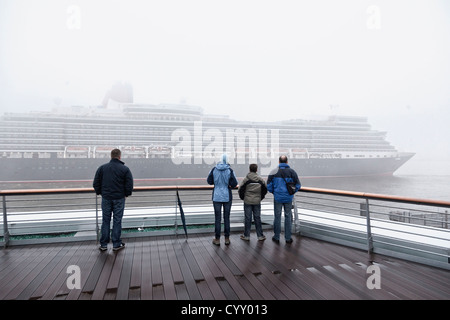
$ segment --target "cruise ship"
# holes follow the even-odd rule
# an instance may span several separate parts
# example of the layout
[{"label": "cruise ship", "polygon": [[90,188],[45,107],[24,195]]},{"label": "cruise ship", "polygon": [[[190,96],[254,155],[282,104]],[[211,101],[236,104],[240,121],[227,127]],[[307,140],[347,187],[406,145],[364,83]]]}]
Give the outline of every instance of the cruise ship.
[{"label": "cruise ship", "polygon": [[0,158],[1,162],[0,181],[22,181],[87,180],[92,179],[98,166],[109,161],[111,149],[118,148],[122,150],[122,160],[131,170],[135,179],[149,180],[180,179],[205,179],[211,169],[221,157],[223,153],[227,153],[230,164],[238,177],[245,177],[250,163],[259,163],[259,172],[264,176],[277,166],[279,155],[287,155],[290,166],[296,170],[301,178],[391,175],[415,154],[400,152],[386,140],[386,133],[372,129],[366,117],[346,116],[330,116],[313,119],[297,119],[269,122],[253,122],[233,120],[229,116],[205,114],[201,107],[184,105],[160,104],[118,103],[114,106],[56,108],[47,112],[5,113],[0,117]]}]

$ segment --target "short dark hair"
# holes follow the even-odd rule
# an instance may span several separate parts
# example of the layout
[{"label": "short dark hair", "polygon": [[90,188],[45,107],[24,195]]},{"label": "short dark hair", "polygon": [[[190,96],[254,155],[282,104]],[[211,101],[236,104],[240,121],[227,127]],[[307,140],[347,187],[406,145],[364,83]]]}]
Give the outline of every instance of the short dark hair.
[{"label": "short dark hair", "polygon": [[117,159],[121,157],[121,151],[118,149],[113,149],[111,152],[111,158],[115,158]]},{"label": "short dark hair", "polygon": [[249,168],[250,172],[254,172],[256,173],[258,168],[257,164],[250,164]]},{"label": "short dark hair", "polygon": [[279,158],[279,163],[287,163],[288,161],[288,159],[286,155],[281,155]]}]

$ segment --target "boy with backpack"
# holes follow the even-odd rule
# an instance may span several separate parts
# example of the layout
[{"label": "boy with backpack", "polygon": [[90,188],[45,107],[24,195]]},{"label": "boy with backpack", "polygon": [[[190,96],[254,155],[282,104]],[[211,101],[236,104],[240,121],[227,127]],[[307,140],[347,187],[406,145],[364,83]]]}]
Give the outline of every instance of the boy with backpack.
[{"label": "boy with backpack", "polygon": [[244,234],[240,236],[241,240],[250,241],[250,233],[252,218],[253,214],[258,241],[262,241],[266,239],[262,231],[261,216],[261,202],[264,198],[267,192],[266,184],[263,178],[257,174],[258,164],[250,164],[249,169],[250,171],[240,184],[238,192],[241,199],[244,200],[244,211],[245,217],[244,230]]}]

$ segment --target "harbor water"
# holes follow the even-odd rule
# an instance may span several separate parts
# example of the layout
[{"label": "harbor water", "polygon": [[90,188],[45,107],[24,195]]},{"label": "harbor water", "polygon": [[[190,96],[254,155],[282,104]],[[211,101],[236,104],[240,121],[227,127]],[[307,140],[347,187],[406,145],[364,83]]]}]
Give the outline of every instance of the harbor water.
[{"label": "harbor water", "polygon": [[[331,189],[372,193],[401,196],[424,199],[441,200],[450,201],[450,160],[443,160],[417,159],[413,158],[401,168],[392,176],[357,177],[345,178],[302,178],[301,173],[301,168],[294,168],[299,174],[302,186]],[[52,181],[47,181],[0,182],[0,190],[19,189],[62,188],[92,187],[92,180],[68,181]],[[181,185],[205,185],[208,172],[205,172],[205,177],[200,177],[196,179],[175,179],[135,180],[135,186]]]},{"label": "harbor water", "polygon": [[392,176],[370,177],[360,177],[340,179],[312,179],[304,180],[303,186],[363,192],[402,196],[415,198],[450,201],[450,159],[442,160],[423,158],[419,156],[411,159]]}]

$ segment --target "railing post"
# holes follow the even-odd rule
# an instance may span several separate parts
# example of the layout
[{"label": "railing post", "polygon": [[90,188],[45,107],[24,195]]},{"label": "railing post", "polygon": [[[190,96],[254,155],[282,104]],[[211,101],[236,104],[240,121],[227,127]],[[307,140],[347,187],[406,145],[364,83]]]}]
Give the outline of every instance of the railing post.
[{"label": "railing post", "polygon": [[175,216],[174,227],[175,235],[178,235],[178,225],[177,221],[178,207],[178,200],[176,192],[175,193]]},{"label": "railing post", "polygon": [[296,199],[295,193],[293,199],[294,205],[294,233],[297,233],[298,214],[298,211]]},{"label": "railing post", "polygon": [[7,217],[6,198],[6,196],[4,195],[2,196],[3,210],[3,220],[4,238],[4,248],[6,248],[9,242],[9,233]]},{"label": "railing post", "polygon": [[368,252],[369,254],[373,252],[373,240],[371,230],[370,215],[369,204],[369,200],[370,199],[366,198],[366,218],[367,236],[367,240]]},{"label": "railing post", "polygon": [[445,210],[444,219],[445,217],[445,223],[444,228],[447,229],[448,227],[448,212],[449,211]]}]

